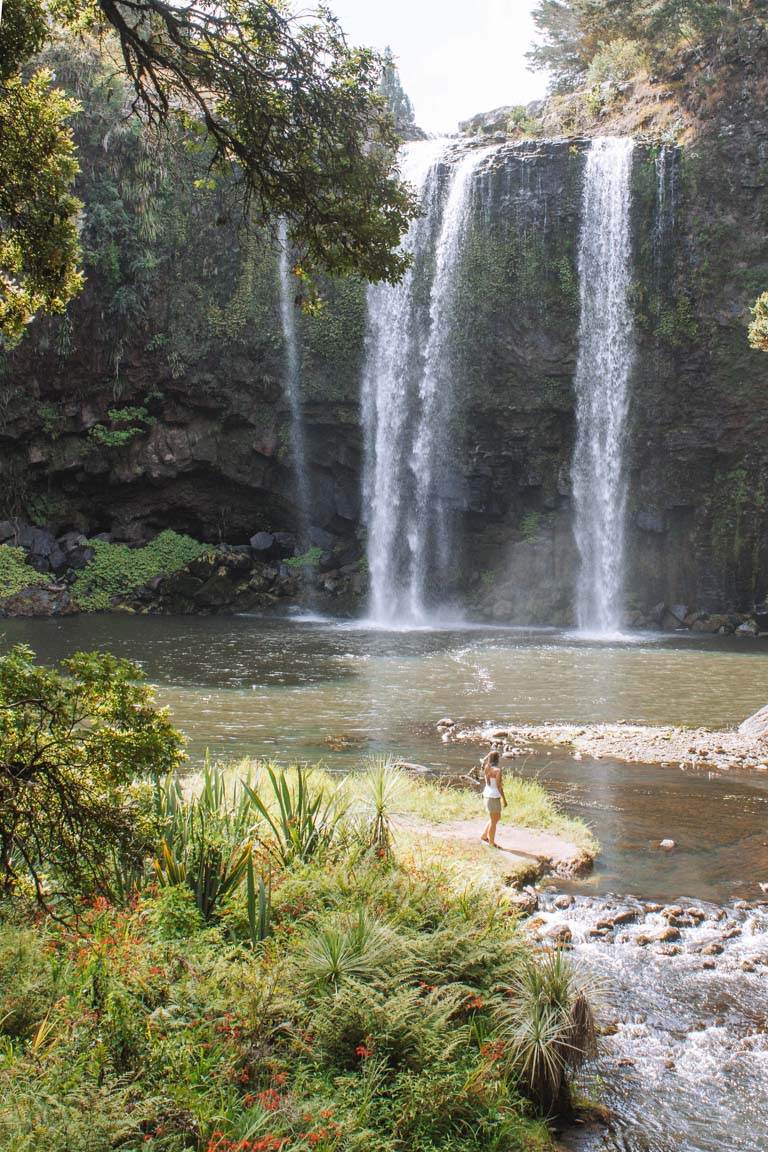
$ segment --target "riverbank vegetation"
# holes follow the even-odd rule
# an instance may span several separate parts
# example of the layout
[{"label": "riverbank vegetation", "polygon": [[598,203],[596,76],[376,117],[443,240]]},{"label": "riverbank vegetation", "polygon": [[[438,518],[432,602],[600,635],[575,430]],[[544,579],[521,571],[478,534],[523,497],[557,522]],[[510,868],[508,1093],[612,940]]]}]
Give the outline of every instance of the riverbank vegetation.
[{"label": "riverbank vegetation", "polygon": [[[16,649],[0,661],[3,902],[0,906],[0,1145],[9,1152],[91,1152],[107,1148],[211,1152],[476,1149],[545,1150],[552,1145],[547,1121],[570,1113],[572,1072],[593,1053],[594,1030],[587,992],[579,975],[558,952],[534,952],[519,930],[513,907],[497,889],[472,885],[432,860],[420,865],[398,850],[393,821],[396,808],[449,803],[433,785],[408,780],[388,761],[373,762],[351,783],[305,769],[253,763],[228,772],[208,765],[199,780],[179,774],[179,738],[131,664],[95,654],[75,657],[60,673],[36,667],[28,650]],[[115,819],[121,826],[106,852],[103,839]],[[60,849],[52,832],[66,835]]]}]

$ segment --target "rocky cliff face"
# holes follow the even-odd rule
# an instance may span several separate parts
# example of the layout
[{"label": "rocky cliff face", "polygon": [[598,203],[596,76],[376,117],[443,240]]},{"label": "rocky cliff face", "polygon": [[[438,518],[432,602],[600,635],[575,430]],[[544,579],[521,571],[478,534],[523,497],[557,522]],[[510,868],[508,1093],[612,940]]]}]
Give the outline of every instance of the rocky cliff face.
[{"label": "rocky cliff face", "polygon": [[[290,457],[290,421],[281,383],[284,367],[275,253],[268,243],[245,239],[210,194],[199,198],[173,179],[161,188],[163,227],[142,239],[130,262],[95,227],[109,181],[124,214],[133,211],[126,191],[96,151],[88,155],[81,194],[89,206],[90,250],[87,289],[65,320],[40,323],[2,368],[0,399],[2,514],[75,531],[139,542],[167,526],[210,542],[245,543],[255,532],[297,527]],[[628,603],[639,621],[659,600],[701,610],[748,609],[766,597],[768,578],[768,357],[747,347],[748,306],[768,284],[768,128],[752,87],[718,106],[717,128],[679,148],[644,142],[636,151],[632,209],[635,252],[633,298],[638,343],[629,446],[631,476]],[[569,622],[576,561],[571,524],[570,464],[574,433],[573,378],[577,353],[578,281],[576,265],[585,138],[551,140],[499,143],[478,175],[472,222],[461,260],[459,291],[462,322],[452,336],[457,378],[452,501],[463,545],[458,582],[471,601],[500,620]],[[359,387],[365,337],[365,287],[351,282],[328,284],[325,310],[301,321],[307,452],[313,495],[312,524],[338,541],[361,544]]]}]

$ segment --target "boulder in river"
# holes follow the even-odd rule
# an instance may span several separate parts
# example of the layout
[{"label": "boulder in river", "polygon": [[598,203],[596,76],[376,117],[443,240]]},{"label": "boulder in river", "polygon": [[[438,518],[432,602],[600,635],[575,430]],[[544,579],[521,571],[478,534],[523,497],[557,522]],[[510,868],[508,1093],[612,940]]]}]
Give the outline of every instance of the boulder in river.
[{"label": "boulder in river", "polygon": [[738,734],[757,739],[768,736],[768,704],[746,719],[739,725]]},{"label": "boulder in river", "polygon": [[249,545],[252,553],[255,559],[266,559],[279,557],[280,552],[279,547],[274,534],[264,531],[260,531],[250,538]]},{"label": "boulder in river", "polygon": [[542,934],[543,939],[554,946],[561,947],[569,947],[572,942],[572,934],[571,930],[566,924],[558,923],[549,926]]}]

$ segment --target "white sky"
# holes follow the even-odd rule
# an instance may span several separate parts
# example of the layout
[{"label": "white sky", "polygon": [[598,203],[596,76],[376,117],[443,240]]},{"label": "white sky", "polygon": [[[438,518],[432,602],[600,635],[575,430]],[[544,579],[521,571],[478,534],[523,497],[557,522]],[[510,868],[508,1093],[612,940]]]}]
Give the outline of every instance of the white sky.
[{"label": "white sky", "polygon": [[505,104],[525,104],[544,95],[547,80],[543,74],[529,72],[524,56],[535,33],[530,14],[535,0],[328,0],[328,6],[335,12],[351,43],[382,49],[389,44],[395,56],[404,88],[414,103],[417,124],[430,132],[455,131],[458,121]]}]

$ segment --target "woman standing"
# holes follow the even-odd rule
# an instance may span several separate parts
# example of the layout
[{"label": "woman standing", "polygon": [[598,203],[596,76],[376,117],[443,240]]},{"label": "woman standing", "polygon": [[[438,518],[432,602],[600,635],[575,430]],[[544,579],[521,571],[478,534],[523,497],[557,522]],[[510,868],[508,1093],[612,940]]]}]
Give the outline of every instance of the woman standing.
[{"label": "woman standing", "polygon": [[502,806],[506,807],[507,803],[503,788],[500,754],[497,750],[492,750],[483,761],[483,772],[485,784],[483,791],[483,796],[489,819],[481,838],[491,846],[496,847],[495,840],[495,833],[500,818]]}]

